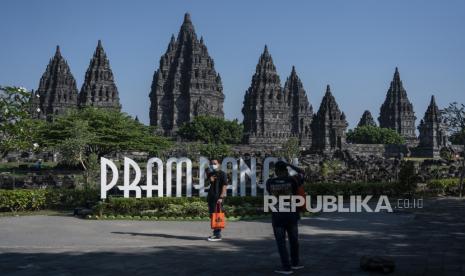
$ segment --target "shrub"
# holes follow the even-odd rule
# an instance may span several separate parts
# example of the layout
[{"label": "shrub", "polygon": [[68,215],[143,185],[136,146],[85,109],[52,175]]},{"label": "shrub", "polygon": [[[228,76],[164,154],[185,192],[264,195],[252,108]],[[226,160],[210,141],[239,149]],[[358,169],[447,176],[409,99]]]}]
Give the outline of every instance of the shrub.
[{"label": "shrub", "polygon": [[182,212],[184,216],[190,216],[188,217],[197,216],[203,217],[209,215],[208,208],[207,204],[204,202],[193,202],[189,204],[184,204],[182,208]]},{"label": "shrub", "polygon": [[[187,217],[206,217],[209,215],[208,210],[208,206],[205,198],[193,197],[189,198],[167,197],[162,198],[109,198],[105,204],[104,213],[115,215],[122,214],[136,216],[144,216],[148,215],[158,217],[172,218]],[[260,196],[256,197],[249,196],[245,197],[225,197],[225,211],[230,216],[238,214],[257,214],[258,210],[262,210],[263,206],[263,197]],[[98,213],[101,209],[95,208],[93,212]]]},{"label": "shrub", "polygon": [[44,209],[69,209],[81,206],[90,208],[99,202],[99,193],[95,190],[77,190],[55,189],[17,189],[15,190],[0,190],[0,211],[10,211],[14,212],[21,211],[34,211]]},{"label": "shrub", "polygon": [[459,184],[459,179],[457,178],[449,178],[447,179],[437,179],[431,180],[427,182],[427,186],[428,190],[434,194],[458,194]]},{"label": "shrub", "polygon": [[32,211],[37,210],[44,209],[46,205],[46,190],[0,190],[0,211],[9,211],[13,212],[22,211]]}]

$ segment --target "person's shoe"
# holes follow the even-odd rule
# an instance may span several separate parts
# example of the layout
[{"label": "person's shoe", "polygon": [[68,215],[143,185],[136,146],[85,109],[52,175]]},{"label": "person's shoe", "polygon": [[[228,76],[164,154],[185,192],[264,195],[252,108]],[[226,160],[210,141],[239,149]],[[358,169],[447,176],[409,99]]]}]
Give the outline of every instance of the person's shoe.
[{"label": "person's shoe", "polygon": [[275,273],[279,274],[288,275],[295,273],[290,269],[286,270],[288,269],[277,269],[279,270],[275,270]]},{"label": "person's shoe", "polygon": [[304,268],[304,266],[302,265],[297,265],[295,266],[291,266],[291,269],[295,270],[299,270]]},{"label": "person's shoe", "polygon": [[220,241],[223,239],[219,236],[211,235],[213,236],[208,237],[208,239],[206,240],[211,241]]}]

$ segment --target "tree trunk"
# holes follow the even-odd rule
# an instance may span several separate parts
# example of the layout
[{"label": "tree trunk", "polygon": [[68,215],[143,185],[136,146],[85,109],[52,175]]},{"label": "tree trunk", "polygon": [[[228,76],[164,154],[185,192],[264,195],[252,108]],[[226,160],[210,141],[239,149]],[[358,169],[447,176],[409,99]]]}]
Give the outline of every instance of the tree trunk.
[{"label": "tree trunk", "polygon": [[465,173],[465,144],[464,147],[463,156],[464,154],[462,161],[462,168],[460,177],[459,188],[459,193],[460,199],[463,195],[463,188]]}]

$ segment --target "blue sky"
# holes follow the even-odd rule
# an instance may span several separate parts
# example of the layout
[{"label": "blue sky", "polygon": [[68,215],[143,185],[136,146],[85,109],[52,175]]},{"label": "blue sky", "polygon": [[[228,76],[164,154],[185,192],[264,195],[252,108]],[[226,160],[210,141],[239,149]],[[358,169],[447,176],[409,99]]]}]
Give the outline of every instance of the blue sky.
[{"label": "blue sky", "polygon": [[222,1],[41,1],[1,0],[0,7],[2,14],[0,28],[0,85],[14,85],[37,89],[40,78],[55,50],[55,46],[59,43],[63,55],[67,60],[80,89],[88,65],[98,39],[102,40],[114,73],[124,111],[148,123],[149,103],[148,95],[154,71],[158,68],[159,58],[166,50],[171,34],[177,34],[185,12],[190,12],[198,35],[202,35],[216,66],[216,70],[221,74],[226,98],[224,107],[226,118],[242,118],[241,110],[244,94],[250,83],[256,64],[265,44],[268,44],[283,85],[294,64],[315,110],[319,107],[326,84],[330,84],[341,110],[345,112],[352,128],[357,123],[364,110],[368,108],[376,118],[397,65],[417,117],[417,123],[424,113],[432,93],[442,108],[452,101],[465,102],[465,1],[406,1],[402,0],[382,1],[252,1],[248,0]]}]

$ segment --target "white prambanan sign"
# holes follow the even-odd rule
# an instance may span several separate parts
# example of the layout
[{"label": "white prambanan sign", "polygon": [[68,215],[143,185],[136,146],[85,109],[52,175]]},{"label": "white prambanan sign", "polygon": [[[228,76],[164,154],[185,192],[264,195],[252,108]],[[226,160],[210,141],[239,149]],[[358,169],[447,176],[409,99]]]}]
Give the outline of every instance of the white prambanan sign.
[{"label": "white prambanan sign", "polygon": [[[204,157],[199,157],[198,170],[198,177],[199,181],[196,185],[192,183],[192,161],[188,158],[184,157],[178,158],[169,158],[164,167],[164,162],[159,158],[155,157],[148,160],[146,168],[146,181],[145,185],[139,185],[142,175],[141,169],[137,163],[130,158],[124,157],[123,185],[117,186],[119,190],[123,191],[123,196],[126,198],[130,197],[130,191],[135,193],[136,198],[141,198],[143,194],[147,197],[171,197],[173,194],[172,174],[174,165],[176,170],[175,196],[180,198],[183,194],[183,186],[185,186],[185,195],[191,198],[193,189],[198,190],[199,196],[207,196],[205,184],[205,170],[209,165],[209,160]],[[247,176],[250,180],[250,195],[256,196],[257,192],[257,188],[264,190],[264,185],[269,177],[270,169],[270,164],[283,159],[275,157],[268,157],[263,160],[262,177],[261,181],[257,182],[256,158],[250,158],[248,163],[242,158],[227,157],[222,160],[222,170],[231,176],[230,183],[227,188],[232,196],[246,196],[246,190]],[[117,166],[112,160],[102,157],[101,160],[101,199],[107,198],[107,192],[113,188],[118,182],[119,174]],[[292,162],[294,165],[298,165],[298,161],[296,157]],[[156,177],[154,180],[154,167],[156,167]],[[131,171],[135,173],[131,181]],[[111,178],[108,182],[108,176],[111,174]],[[185,185],[181,182],[185,179]],[[111,173],[107,169],[110,168]]]}]

